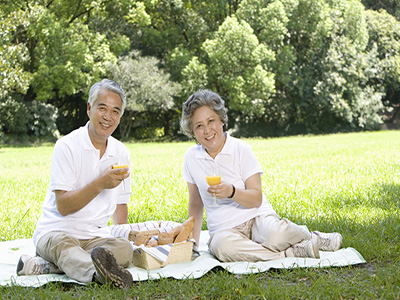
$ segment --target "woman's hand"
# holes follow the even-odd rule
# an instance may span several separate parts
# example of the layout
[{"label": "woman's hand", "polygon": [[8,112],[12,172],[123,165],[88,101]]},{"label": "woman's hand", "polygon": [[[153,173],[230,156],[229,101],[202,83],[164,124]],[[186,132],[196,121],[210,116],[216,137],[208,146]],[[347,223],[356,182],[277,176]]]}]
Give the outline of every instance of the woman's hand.
[{"label": "woman's hand", "polygon": [[[259,207],[262,203],[261,179],[259,172],[249,177],[245,182],[245,189],[238,189],[236,186],[234,195],[231,199],[239,204],[244,207],[249,208]],[[218,199],[224,199],[229,197],[232,195],[233,189],[232,184],[225,182],[221,182],[221,184],[208,187],[207,192],[214,196]]]},{"label": "woman's hand", "polygon": [[218,199],[223,199],[227,198],[231,196],[233,191],[233,187],[232,184],[222,181],[221,182],[221,183],[217,185],[213,185],[208,187],[207,191],[211,196],[215,196]]}]

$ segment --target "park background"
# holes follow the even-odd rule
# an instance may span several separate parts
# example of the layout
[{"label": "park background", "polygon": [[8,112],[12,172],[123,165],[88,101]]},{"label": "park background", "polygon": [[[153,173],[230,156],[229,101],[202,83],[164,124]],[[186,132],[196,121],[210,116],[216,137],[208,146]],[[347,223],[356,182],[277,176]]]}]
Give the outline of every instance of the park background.
[{"label": "park background", "polygon": [[105,77],[117,80],[127,93],[128,106],[115,135],[125,141],[135,161],[129,222],[168,218],[182,223],[187,217],[187,190],[181,174],[184,152],[195,143],[184,139],[179,130],[180,107],[183,101],[198,88],[209,88],[221,94],[229,109],[229,129],[232,135],[244,138],[252,147],[265,173],[262,180],[263,191],[279,214],[314,230],[342,232],[345,247],[355,247],[368,263],[356,267],[340,268],[304,268],[239,276],[216,269],[197,280],[162,279],[140,282],[127,292],[96,285],[89,286],[50,284],[38,289],[13,285],[0,287],[2,299],[247,299],[400,299],[399,246],[400,130],[378,130],[399,128],[400,60],[400,1],[298,0],[265,1],[259,0],[158,1],[62,0],[0,0],[0,144],[0,173],[0,194],[1,204],[0,241],[31,238],[48,187],[52,150],[56,139],[87,122],[86,107],[88,89],[95,82]]},{"label": "park background", "polygon": [[0,143],[9,143],[54,140],[87,122],[86,105],[88,90],[93,83],[106,77],[117,81],[127,92],[128,105],[115,136],[124,140],[183,140],[179,127],[181,105],[191,93],[200,88],[209,88],[219,93],[226,101],[229,117],[228,126],[232,135],[240,137],[275,137],[288,135],[364,131],[399,127],[400,73],[400,0],[377,1],[373,0],[212,0],[208,1],[188,0],[122,0],[118,1],[102,0],[1,0],[0,5]]}]

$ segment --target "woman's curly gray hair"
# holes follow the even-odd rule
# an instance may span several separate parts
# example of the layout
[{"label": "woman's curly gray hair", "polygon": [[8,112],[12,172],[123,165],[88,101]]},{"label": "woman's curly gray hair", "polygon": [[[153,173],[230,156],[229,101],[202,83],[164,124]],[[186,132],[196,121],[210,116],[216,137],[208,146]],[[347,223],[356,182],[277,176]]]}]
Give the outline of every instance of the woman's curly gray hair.
[{"label": "woman's curly gray hair", "polygon": [[195,111],[199,108],[203,106],[207,106],[214,110],[219,117],[221,121],[224,125],[222,130],[226,131],[227,122],[228,122],[227,110],[225,107],[225,101],[216,93],[209,90],[199,90],[193,94],[183,103],[182,110],[182,117],[180,121],[181,128],[184,134],[193,139],[194,135],[192,124],[192,118]]}]

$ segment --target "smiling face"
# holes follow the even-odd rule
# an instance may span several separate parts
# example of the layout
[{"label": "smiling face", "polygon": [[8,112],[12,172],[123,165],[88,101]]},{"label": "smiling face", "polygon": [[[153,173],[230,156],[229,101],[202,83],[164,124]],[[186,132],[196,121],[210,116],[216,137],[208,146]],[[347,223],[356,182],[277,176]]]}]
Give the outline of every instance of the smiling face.
[{"label": "smiling face", "polygon": [[224,145],[226,138],[223,131],[223,124],[216,112],[211,108],[207,106],[202,106],[197,109],[193,114],[192,119],[192,129],[196,139],[206,150],[211,157],[215,158],[217,154],[221,151]]},{"label": "smiling face", "polygon": [[115,130],[119,124],[122,113],[122,100],[118,94],[108,90],[103,89],[99,91],[96,101],[95,101],[92,106],[88,103],[87,112],[90,120],[89,129],[89,135],[92,142],[94,146],[98,149],[105,147],[107,140]]}]

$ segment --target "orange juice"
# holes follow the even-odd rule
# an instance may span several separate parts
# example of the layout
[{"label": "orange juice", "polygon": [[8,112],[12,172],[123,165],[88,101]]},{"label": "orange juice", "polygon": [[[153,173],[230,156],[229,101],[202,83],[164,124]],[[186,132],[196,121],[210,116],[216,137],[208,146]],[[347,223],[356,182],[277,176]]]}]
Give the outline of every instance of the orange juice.
[{"label": "orange juice", "polygon": [[[130,166],[126,165],[114,165],[113,164],[112,169],[127,168]],[[122,172],[124,173],[119,173],[119,175],[123,175],[128,173],[126,172]]]},{"label": "orange juice", "polygon": [[216,185],[220,184],[221,180],[221,176],[206,176],[207,183],[210,185]]}]

